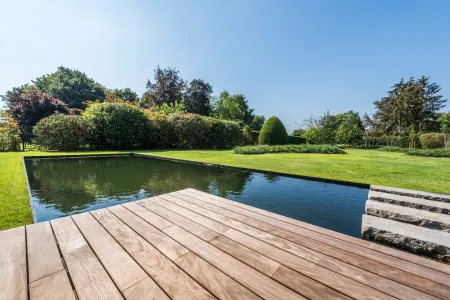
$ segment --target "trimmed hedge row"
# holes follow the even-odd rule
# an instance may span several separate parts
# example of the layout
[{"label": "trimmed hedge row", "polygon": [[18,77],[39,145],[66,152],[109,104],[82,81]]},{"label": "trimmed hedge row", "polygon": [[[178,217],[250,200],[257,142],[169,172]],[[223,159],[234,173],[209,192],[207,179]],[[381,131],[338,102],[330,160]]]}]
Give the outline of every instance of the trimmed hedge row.
[{"label": "trimmed hedge row", "polygon": [[443,133],[427,133],[429,134],[424,134],[420,135],[420,141],[423,148],[427,149],[444,148],[445,144],[445,134]]},{"label": "trimmed hedge row", "polygon": [[230,148],[242,144],[243,136],[239,124],[235,122],[216,119],[193,114],[181,114],[177,113],[168,115],[156,114],[149,112],[145,112],[136,107],[121,103],[100,103],[89,106],[82,116],[64,115],[57,114],[41,120],[33,129],[36,136],[35,142],[39,147],[50,150],[113,149],[152,148],[183,148],[187,149],[200,148]]},{"label": "trimmed hedge row", "polygon": [[307,139],[302,137],[290,135],[288,135],[287,142],[287,144],[292,144],[290,145],[297,144],[306,144],[307,140]]}]

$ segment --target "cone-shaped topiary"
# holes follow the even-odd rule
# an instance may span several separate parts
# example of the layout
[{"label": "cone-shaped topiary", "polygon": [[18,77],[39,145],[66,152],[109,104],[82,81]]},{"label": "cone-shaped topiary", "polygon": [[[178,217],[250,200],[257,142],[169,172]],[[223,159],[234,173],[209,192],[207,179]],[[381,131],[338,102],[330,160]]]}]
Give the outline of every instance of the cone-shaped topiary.
[{"label": "cone-shaped topiary", "polygon": [[288,136],[285,128],[282,122],[277,117],[273,116],[267,120],[264,124],[260,132],[259,137],[259,144],[278,145],[282,145],[287,143],[287,138]]}]

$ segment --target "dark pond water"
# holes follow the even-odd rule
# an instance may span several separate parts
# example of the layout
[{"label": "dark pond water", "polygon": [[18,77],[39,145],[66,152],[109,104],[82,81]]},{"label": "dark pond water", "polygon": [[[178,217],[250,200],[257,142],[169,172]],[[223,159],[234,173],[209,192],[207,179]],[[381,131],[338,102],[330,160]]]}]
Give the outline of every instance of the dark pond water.
[{"label": "dark pond water", "polygon": [[136,200],[190,187],[290,217],[360,238],[361,221],[368,190],[363,188],[307,180],[261,173],[184,163],[141,157],[96,157],[98,158],[30,159],[25,162],[32,195],[32,204],[38,222]]}]

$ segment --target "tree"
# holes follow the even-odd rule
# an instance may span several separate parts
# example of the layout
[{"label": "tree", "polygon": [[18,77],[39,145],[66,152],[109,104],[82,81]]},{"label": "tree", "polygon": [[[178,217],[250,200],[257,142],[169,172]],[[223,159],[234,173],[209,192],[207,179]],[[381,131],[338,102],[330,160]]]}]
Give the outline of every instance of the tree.
[{"label": "tree", "polygon": [[184,101],[186,108],[187,112],[192,113],[208,116],[211,110],[211,105],[210,101],[212,92],[213,94],[212,86],[200,79],[195,79],[189,83],[184,96]]},{"label": "tree", "polygon": [[225,90],[220,95],[213,103],[213,114],[216,118],[235,121],[245,124],[250,125],[253,120],[254,116],[253,109],[249,109],[248,103],[244,95],[240,94],[231,95],[230,93]]},{"label": "tree", "polygon": [[336,132],[336,139],[338,143],[353,145],[359,145],[362,141],[364,133],[364,128],[361,120],[358,113],[351,111],[342,114],[342,120]]},{"label": "tree", "polygon": [[446,133],[449,134],[450,132],[450,110],[449,112],[443,113],[440,115],[438,120],[440,125],[440,130],[442,133]]},{"label": "tree", "polygon": [[8,108],[11,107],[20,96],[22,93],[30,89],[28,84],[24,84],[24,85],[17,87],[13,87],[11,90],[7,91],[4,95],[0,95],[0,97],[5,103]]},{"label": "tree", "polygon": [[31,92],[22,93],[15,98],[13,104],[9,107],[8,112],[19,125],[20,126],[34,126],[40,120],[57,112],[69,114],[69,110],[67,107],[61,100],[52,97],[47,94],[33,90],[29,91]]},{"label": "tree", "polygon": [[102,101],[105,96],[104,87],[90,78],[84,73],[74,69],[71,69],[60,66],[57,71],[51,74],[44,75],[36,79],[33,83],[37,90],[45,93],[52,97],[57,98],[64,102],[70,108],[75,108],[84,109],[85,107],[84,102],[88,100],[94,101],[97,100]]},{"label": "tree", "polygon": [[158,65],[154,71],[154,80],[153,84],[150,80],[147,80],[146,89],[147,89],[142,98],[141,102],[141,106],[148,108],[154,105],[162,105],[163,103],[172,104],[178,101],[182,100],[184,92],[186,85],[185,81],[179,76],[179,71],[176,69],[167,68],[162,70]]},{"label": "tree", "polygon": [[385,97],[374,102],[376,109],[373,119],[375,130],[385,134],[396,134],[403,135],[407,134],[412,126],[415,132],[425,132],[437,130],[438,125],[437,120],[439,116],[439,112],[445,105],[446,100],[439,93],[441,89],[439,85],[431,82],[429,77],[423,76],[417,79],[412,77],[406,82],[402,79],[399,83],[395,84]]},{"label": "tree", "polygon": [[260,131],[265,122],[266,121],[264,116],[260,115],[255,115],[253,119],[251,124],[251,128],[256,131]]},{"label": "tree", "polygon": [[[133,91],[129,88],[125,88],[123,89],[116,89],[112,90],[112,94],[113,93],[119,98],[125,101],[134,102],[138,102],[139,99],[137,93]],[[105,91],[106,93],[106,90]]]},{"label": "tree", "polygon": [[303,137],[303,134],[304,136],[306,130],[301,128],[296,128],[298,129],[293,130],[292,135],[294,136]]}]

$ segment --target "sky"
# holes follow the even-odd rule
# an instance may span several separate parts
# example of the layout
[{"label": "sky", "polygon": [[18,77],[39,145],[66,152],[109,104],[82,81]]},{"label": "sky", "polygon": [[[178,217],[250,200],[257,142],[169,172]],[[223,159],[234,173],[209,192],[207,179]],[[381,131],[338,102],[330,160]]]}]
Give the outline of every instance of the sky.
[{"label": "sky", "polygon": [[68,0],[61,1],[41,0],[0,0],[0,94],[45,74],[54,72],[59,65],[80,70],[108,88],[130,88],[140,94],[144,92],[147,79],[152,79],[155,66],[176,68],[185,80],[202,79],[212,84],[215,96],[225,89],[232,93],[244,94],[256,114],[279,117],[290,132],[311,115],[319,116],[328,111],[333,114],[353,110],[362,113],[374,113],[373,101],[382,98],[390,87],[401,79],[426,75],[442,86],[441,94],[448,99],[450,94],[450,1],[413,1],[313,0],[309,1],[291,0]]}]

